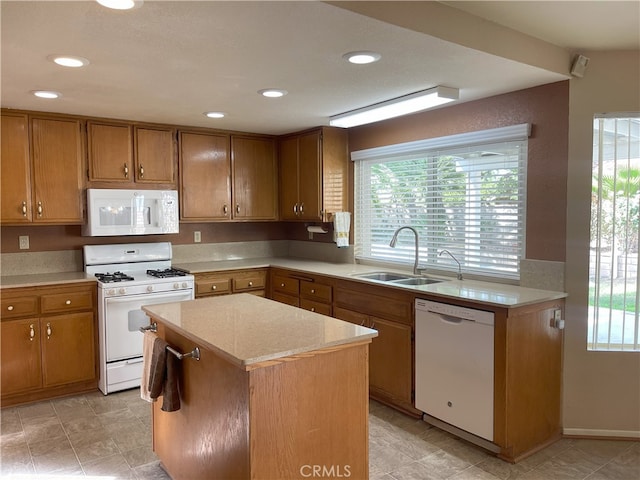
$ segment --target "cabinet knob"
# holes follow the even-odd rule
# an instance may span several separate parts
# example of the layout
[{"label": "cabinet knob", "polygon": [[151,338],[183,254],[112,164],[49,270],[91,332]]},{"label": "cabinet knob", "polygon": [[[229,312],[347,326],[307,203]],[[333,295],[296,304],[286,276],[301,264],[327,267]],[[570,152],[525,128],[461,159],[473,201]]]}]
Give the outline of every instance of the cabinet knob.
[{"label": "cabinet knob", "polygon": [[51,323],[48,322],[46,326],[47,338],[47,339],[51,339],[50,338],[52,334],[52,330]]},{"label": "cabinet knob", "polygon": [[249,287],[252,287],[253,286],[253,282],[251,281],[249,281],[248,284]]},{"label": "cabinet knob", "polygon": [[223,212],[226,216],[228,213],[228,206],[225,204],[223,207]]},{"label": "cabinet knob", "polygon": [[311,289],[311,293],[314,294],[316,293],[315,289]]},{"label": "cabinet knob", "polygon": [[236,213],[239,214],[240,212],[240,206],[238,203],[236,206]]},{"label": "cabinet knob", "polygon": [[142,179],[144,176],[144,170],[143,165],[140,165],[139,170],[139,177]]},{"label": "cabinet knob", "polygon": [[296,204],[298,203],[294,204],[293,209],[293,213],[296,215],[298,215],[298,204]]},{"label": "cabinet knob", "polygon": [[35,336],[35,333],[34,324],[30,324],[29,329],[30,329],[29,333],[30,341],[34,341],[33,340]]},{"label": "cabinet knob", "polygon": [[124,176],[125,178],[129,178],[129,168],[127,164],[128,163],[124,163]]},{"label": "cabinet knob", "polygon": [[23,201],[22,204],[22,215],[26,217],[27,215],[27,205],[26,201]]},{"label": "cabinet knob", "polygon": [[310,311],[313,312],[315,312],[315,307],[312,307]]},{"label": "cabinet knob", "polygon": [[217,288],[217,286],[216,285],[212,285],[211,289],[214,290],[218,289]]},{"label": "cabinet knob", "polygon": [[14,306],[12,305],[10,305],[7,307],[8,311],[12,311],[14,310]]},{"label": "cabinet knob", "polygon": [[38,216],[42,216],[43,215],[43,211],[42,202],[40,201],[38,201],[37,208],[37,212]]},{"label": "cabinet knob", "polygon": [[281,283],[280,287],[281,285],[281,287],[285,287],[285,283]]},{"label": "cabinet knob", "polygon": [[66,300],[65,303],[67,305],[71,305],[71,300]]},{"label": "cabinet knob", "polygon": [[299,213],[302,215],[304,212],[304,203],[301,203],[299,209]]}]

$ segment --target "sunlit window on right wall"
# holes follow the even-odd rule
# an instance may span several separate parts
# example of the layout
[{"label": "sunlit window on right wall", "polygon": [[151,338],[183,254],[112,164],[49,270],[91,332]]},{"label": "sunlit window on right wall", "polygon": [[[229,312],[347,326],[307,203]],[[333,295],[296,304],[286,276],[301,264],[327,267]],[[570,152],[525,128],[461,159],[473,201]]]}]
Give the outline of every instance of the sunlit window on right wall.
[{"label": "sunlit window on right wall", "polygon": [[593,160],[589,276],[589,313],[587,346],[589,350],[634,351],[640,350],[638,267],[638,238],[640,230],[639,212],[640,208],[640,113],[623,113],[598,116],[594,117],[593,150]]}]

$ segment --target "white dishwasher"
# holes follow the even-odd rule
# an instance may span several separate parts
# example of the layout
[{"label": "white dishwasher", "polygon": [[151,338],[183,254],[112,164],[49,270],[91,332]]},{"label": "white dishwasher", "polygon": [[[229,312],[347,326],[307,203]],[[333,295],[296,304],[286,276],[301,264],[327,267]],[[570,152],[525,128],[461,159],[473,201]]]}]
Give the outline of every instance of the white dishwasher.
[{"label": "white dishwasher", "polygon": [[494,381],[494,313],[421,299],[417,299],[415,305],[415,407],[426,414],[426,422],[431,417],[487,440],[493,441]]}]

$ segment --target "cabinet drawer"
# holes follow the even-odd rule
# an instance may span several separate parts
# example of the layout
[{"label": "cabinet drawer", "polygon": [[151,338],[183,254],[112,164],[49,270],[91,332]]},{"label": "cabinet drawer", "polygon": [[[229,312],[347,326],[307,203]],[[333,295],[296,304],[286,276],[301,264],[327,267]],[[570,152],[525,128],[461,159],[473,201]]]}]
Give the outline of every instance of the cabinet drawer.
[{"label": "cabinet drawer", "polygon": [[41,310],[43,314],[55,312],[65,312],[77,310],[85,310],[93,308],[93,296],[91,292],[87,291],[71,291],[64,293],[41,295]]},{"label": "cabinet drawer", "polygon": [[332,298],[332,287],[327,285],[318,284],[314,282],[304,282],[304,281],[300,283],[300,295],[305,297],[311,299],[322,302],[330,303]]},{"label": "cabinet drawer", "polygon": [[329,316],[331,316],[331,305],[329,304],[306,299],[300,299],[300,308],[302,308],[314,312]]},{"label": "cabinet drawer", "polygon": [[1,300],[1,307],[0,314],[2,318],[12,318],[22,316],[30,316],[38,314],[38,296],[30,296],[9,298],[3,297]]},{"label": "cabinet drawer", "polygon": [[224,294],[228,294],[232,291],[230,287],[231,283],[229,278],[219,278],[217,279],[208,279],[200,280],[196,281],[196,295],[199,296],[213,295]]},{"label": "cabinet drawer", "polygon": [[272,295],[272,299],[275,301],[289,305],[297,307],[299,306],[299,300],[297,296],[292,296],[284,294],[280,294],[276,292]]},{"label": "cabinet drawer", "polygon": [[275,275],[274,277],[273,290],[298,296],[299,292],[299,285],[300,281],[296,279],[285,276]]},{"label": "cabinet drawer", "polygon": [[247,291],[245,290],[264,289],[266,282],[266,277],[264,274],[256,273],[257,274],[244,275],[233,278],[233,288],[234,292]]}]

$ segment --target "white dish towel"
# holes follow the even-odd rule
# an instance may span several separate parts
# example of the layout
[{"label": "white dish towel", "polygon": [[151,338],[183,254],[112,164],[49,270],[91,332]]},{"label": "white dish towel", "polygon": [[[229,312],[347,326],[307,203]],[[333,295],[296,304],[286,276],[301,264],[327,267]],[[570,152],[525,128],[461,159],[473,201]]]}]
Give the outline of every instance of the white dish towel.
[{"label": "white dish towel", "polygon": [[151,402],[153,401],[150,395],[149,384],[150,370],[152,361],[153,347],[155,341],[157,337],[156,333],[146,329],[143,336],[143,363],[140,393],[141,391],[141,399]]},{"label": "white dish towel", "polygon": [[338,247],[348,247],[349,245],[350,214],[350,212],[335,212],[334,215],[334,239]]}]

